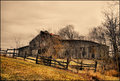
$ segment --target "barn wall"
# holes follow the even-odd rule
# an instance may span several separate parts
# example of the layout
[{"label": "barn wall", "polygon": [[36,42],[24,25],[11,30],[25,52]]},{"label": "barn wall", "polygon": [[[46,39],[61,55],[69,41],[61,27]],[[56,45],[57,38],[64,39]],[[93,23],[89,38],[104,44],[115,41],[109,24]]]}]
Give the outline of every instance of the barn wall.
[{"label": "barn wall", "polygon": [[[69,50],[70,55],[71,53],[72,58],[81,58],[94,59],[92,58],[100,59],[100,58],[108,55],[109,47],[104,45],[99,44],[94,42],[82,40],[83,41],[79,40],[61,40],[61,43],[63,47],[62,48],[58,48],[60,49],[57,55],[58,55],[59,58],[64,58],[68,56],[70,56],[66,54],[66,51]],[[30,41],[29,45],[30,49],[30,53],[34,56],[36,56],[38,52],[38,50],[45,49],[47,50],[45,51],[49,50],[49,52],[46,52],[50,55],[54,54],[53,44],[54,45],[52,38],[51,40],[51,37],[54,38],[54,36],[52,36],[48,33],[45,33],[43,32],[41,33],[35,37],[32,41]],[[46,48],[47,47],[49,48]]]},{"label": "barn wall", "polygon": [[31,55],[30,52],[29,47],[21,47],[23,48],[19,48],[18,56],[23,57],[24,57],[25,53],[27,56]]}]

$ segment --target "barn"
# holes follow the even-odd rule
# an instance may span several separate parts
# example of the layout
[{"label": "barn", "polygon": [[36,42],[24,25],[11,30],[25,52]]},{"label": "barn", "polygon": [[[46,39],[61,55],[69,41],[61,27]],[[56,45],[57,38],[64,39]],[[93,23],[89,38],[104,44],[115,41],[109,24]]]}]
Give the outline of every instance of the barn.
[{"label": "barn", "polygon": [[26,50],[27,50],[29,55],[36,56],[38,54],[47,56],[51,56],[51,55],[56,57],[59,58],[68,58],[66,57],[78,58],[95,59],[100,59],[105,56],[108,56],[109,51],[109,47],[105,45],[97,43],[92,41],[84,40],[68,40],[62,39],[59,35],[55,35],[50,33],[47,31],[41,31],[37,36],[30,41],[28,46],[26,47],[22,47],[19,49],[20,53],[20,55],[22,55],[24,51],[24,55]]}]

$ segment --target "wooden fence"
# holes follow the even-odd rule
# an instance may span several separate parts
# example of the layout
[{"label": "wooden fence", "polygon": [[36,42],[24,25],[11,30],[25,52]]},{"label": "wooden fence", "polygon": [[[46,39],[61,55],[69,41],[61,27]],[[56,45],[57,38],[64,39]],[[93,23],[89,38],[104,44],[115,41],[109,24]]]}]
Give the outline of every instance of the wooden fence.
[{"label": "wooden fence", "polygon": [[[74,60],[70,60],[69,62],[69,59],[66,60],[66,62],[62,61],[57,61],[59,60],[54,59],[51,57],[40,56],[36,56],[36,60],[35,59],[27,58],[28,59],[36,61],[36,65],[37,64],[42,63],[45,65],[50,66],[54,66],[59,68],[68,69],[68,66],[72,66],[72,67],[77,69],[78,70],[82,70],[87,67],[89,71],[90,70],[95,70],[93,71],[96,72],[97,66],[97,61],[94,61],[94,64],[86,64],[82,62],[84,61],[78,62]],[[70,62],[72,62],[72,61],[76,63],[76,65],[70,65]],[[91,68],[92,66],[92,69]]]},{"label": "wooden fence", "polygon": [[[62,67],[64,69],[68,69],[68,66],[72,66],[75,68],[79,70],[82,70],[87,67],[89,71],[90,70],[95,70],[93,71],[96,72],[97,66],[97,61],[94,62],[94,64],[86,64],[82,62],[84,61],[78,62],[73,60],[69,61],[69,59],[66,60],[66,62],[62,61],[58,61],[58,60],[51,58],[53,57],[48,57],[40,56],[40,58],[39,58],[44,65],[51,66],[56,66],[54,67],[58,66],[56,67]],[[69,62],[73,62],[72,61],[76,63],[76,65],[68,65],[71,63]],[[36,62],[38,65],[39,62],[36,58]],[[91,68],[92,66],[92,69]]]},{"label": "wooden fence", "polygon": [[39,57],[40,61],[39,62],[37,57],[36,61],[36,65],[37,64],[41,62],[45,65],[50,66],[54,66],[59,68],[68,69],[68,61],[66,62],[60,61],[56,61],[58,60],[51,58],[53,57],[49,57],[39,56],[40,58]]},{"label": "wooden fence", "polygon": [[6,50],[0,50],[0,54],[6,54]]},{"label": "wooden fence", "polygon": [[[31,60],[36,61],[36,64],[39,64],[41,62],[45,65],[50,66],[54,66],[59,68],[68,69],[68,65],[69,66],[70,66],[79,70],[82,70],[87,67],[89,68],[89,70],[94,70],[94,72],[96,72],[97,66],[97,62],[96,60],[94,64],[86,64],[82,62],[84,61],[78,62],[74,60],[71,60],[67,59],[66,62],[62,61],[58,61],[58,60],[52,58],[52,57],[38,56],[37,54],[36,59],[29,58],[28,59],[26,55],[23,56],[24,60],[27,59]],[[17,49],[8,49],[6,50],[1,50],[0,52],[6,54],[12,54],[14,59],[14,57],[15,57],[17,53],[16,52]],[[76,65],[69,65],[71,63],[69,62],[73,62],[72,61],[76,63]],[[91,67],[94,69],[90,69]],[[8,52],[11,51],[13,52]]]},{"label": "wooden fence", "polygon": [[[83,70],[84,68],[88,67],[88,70],[94,70],[94,72],[96,72],[97,66],[97,61],[94,61],[94,64],[86,64],[82,62],[84,61],[78,62],[73,60],[71,60],[77,64],[78,65],[73,65],[73,67],[79,70]],[[94,69],[89,69],[92,67]]]},{"label": "wooden fence", "polygon": [[0,51],[1,54],[5,54],[3,55],[6,56],[8,54],[12,55],[13,59],[17,54],[16,50],[19,50],[17,49],[14,48],[14,49],[1,50]]}]

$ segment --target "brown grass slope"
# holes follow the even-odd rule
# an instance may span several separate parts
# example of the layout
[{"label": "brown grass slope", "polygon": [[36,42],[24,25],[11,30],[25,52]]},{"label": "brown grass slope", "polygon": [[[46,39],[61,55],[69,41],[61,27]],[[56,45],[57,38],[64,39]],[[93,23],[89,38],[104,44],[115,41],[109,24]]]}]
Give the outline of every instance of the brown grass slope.
[{"label": "brown grass slope", "polygon": [[84,78],[84,73],[83,75],[75,74],[74,73],[59,69],[51,67],[38,64],[28,62],[23,60],[10,58],[6,57],[1,57],[1,79],[4,80],[87,80],[85,79],[89,80],[91,80],[85,77]]}]

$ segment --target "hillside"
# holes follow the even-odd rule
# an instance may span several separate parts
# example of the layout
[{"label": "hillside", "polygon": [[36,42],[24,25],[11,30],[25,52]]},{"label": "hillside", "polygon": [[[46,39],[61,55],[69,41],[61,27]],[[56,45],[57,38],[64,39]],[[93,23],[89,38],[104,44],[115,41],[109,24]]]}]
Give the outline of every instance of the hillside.
[{"label": "hillside", "polygon": [[84,74],[76,74],[69,71],[67,71],[51,67],[38,64],[31,63],[23,60],[10,58],[6,57],[1,57],[1,76],[2,80],[90,80],[90,77],[88,77]]}]

